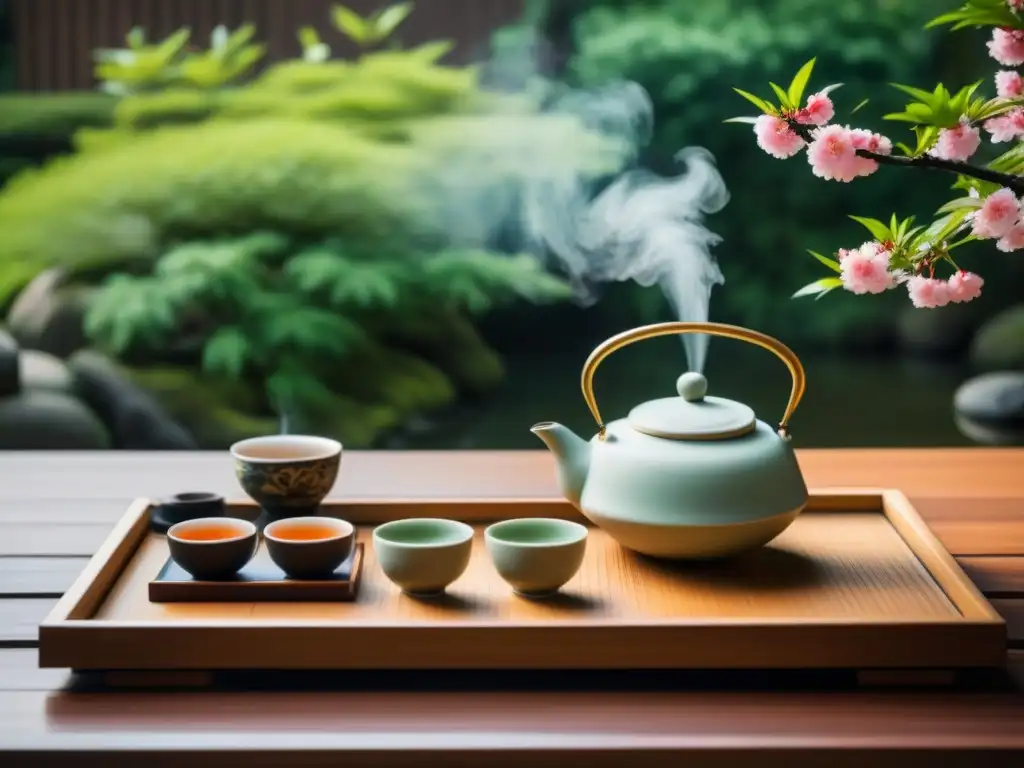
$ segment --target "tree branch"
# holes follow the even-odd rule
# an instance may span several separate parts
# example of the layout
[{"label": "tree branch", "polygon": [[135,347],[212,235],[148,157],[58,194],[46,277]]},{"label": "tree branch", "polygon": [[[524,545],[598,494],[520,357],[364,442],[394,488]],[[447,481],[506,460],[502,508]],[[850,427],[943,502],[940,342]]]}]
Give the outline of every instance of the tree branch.
[{"label": "tree branch", "polygon": [[[912,157],[882,154],[860,149],[856,150],[859,156],[874,160],[883,165],[901,166],[943,171],[994,183],[1010,189],[1017,195],[1024,195],[1024,177],[1017,175],[1000,172],[958,161],[945,160],[925,155]],[[812,141],[811,129],[806,125],[792,121],[788,121],[792,130],[808,143]]]}]

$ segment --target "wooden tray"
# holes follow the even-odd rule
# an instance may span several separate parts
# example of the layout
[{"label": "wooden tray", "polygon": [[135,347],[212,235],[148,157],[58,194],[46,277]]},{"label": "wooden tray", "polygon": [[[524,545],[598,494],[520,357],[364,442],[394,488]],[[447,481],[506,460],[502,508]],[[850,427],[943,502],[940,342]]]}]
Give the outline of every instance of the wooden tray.
[{"label": "wooden tray", "polygon": [[[152,603],[147,586],[168,558],[166,540],[148,529],[149,501],[133,504],[80,576],[40,627],[40,665],[85,670],[376,669],[719,669],[782,668],[898,669],[991,667],[1005,664],[1006,625],[898,491],[814,492],[806,511],[768,547],[732,563],[676,565],[650,560],[624,550],[601,531],[592,527],[584,566],[561,594],[542,602],[517,598],[492,568],[478,534],[469,568],[442,599],[420,600],[403,595],[380,571],[370,545],[366,549],[358,599],[348,603]],[[323,512],[356,523],[360,540],[367,541],[373,524],[411,516],[453,517],[481,527],[488,521],[521,516],[552,516],[582,520],[574,508],[559,500],[348,501],[324,505]],[[234,504],[230,513],[252,518],[252,505]]]},{"label": "wooden tray", "polygon": [[363,542],[356,543],[349,557],[328,578],[308,579],[291,579],[273,561],[266,550],[265,542],[261,540],[256,555],[232,580],[204,581],[195,579],[169,557],[150,583],[148,592],[150,601],[158,603],[187,602],[298,602],[351,601],[356,597],[363,556]]}]

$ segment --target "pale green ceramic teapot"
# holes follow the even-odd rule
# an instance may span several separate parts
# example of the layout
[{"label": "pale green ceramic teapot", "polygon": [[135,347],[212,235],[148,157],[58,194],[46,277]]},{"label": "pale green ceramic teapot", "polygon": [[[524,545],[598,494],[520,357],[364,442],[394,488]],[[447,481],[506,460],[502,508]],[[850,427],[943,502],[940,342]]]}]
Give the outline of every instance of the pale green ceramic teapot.
[{"label": "pale green ceramic teapot", "polygon": [[[703,559],[728,556],[762,546],[780,534],[800,513],[807,502],[807,488],[791,447],[788,422],[804,391],[806,374],[794,352],[774,338],[740,327],[715,323],[671,322],[640,327],[614,336],[597,347],[585,363],[581,377],[583,395],[599,428],[589,443],[556,422],[542,422],[531,427],[555,455],[561,492],[589,519],[625,547],[654,557]],[[700,373],[685,373],[678,379],[676,396],[646,402],[633,408],[626,418],[604,424],[594,396],[593,376],[600,363],[611,353],[635,341],[679,333],[703,333],[748,341],[774,352],[787,366],[794,382],[782,421],[774,428],[756,418],[752,410],[744,404],[706,394],[708,383]]]}]

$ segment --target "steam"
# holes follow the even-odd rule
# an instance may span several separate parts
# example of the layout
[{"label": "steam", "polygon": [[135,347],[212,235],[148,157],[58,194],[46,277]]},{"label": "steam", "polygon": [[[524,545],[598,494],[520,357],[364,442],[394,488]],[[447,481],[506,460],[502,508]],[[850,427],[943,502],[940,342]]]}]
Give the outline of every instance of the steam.
[{"label": "steam", "polygon": [[[730,197],[710,152],[700,147],[687,147],[678,152],[675,159],[684,167],[679,176],[665,177],[639,167],[626,168],[595,196],[592,184],[578,174],[530,179],[524,189],[523,224],[531,239],[542,244],[550,257],[554,257],[572,282],[579,300],[586,305],[598,300],[601,284],[632,280],[645,287],[659,286],[680,321],[707,321],[712,288],[725,280],[710,250],[722,239],[701,224],[705,215],[723,209]],[[653,109],[647,93],[639,84],[627,82],[591,91],[573,91],[554,105],[554,110],[573,114],[591,129],[623,142],[628,149],[627,162],[632,165],[653,131]],[[689,369],[702,372],[705,362],[708,340],[705,335],[682,336]]]}]

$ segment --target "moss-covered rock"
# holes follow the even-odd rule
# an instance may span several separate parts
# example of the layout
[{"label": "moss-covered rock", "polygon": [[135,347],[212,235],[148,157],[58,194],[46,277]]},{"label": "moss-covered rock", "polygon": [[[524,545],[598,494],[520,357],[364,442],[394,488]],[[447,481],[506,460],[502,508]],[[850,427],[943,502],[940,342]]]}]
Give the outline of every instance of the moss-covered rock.
[{"label": "moss-covered rock", "polygon": [[979,330],[971,344],[970,355],[973,365],[981,370],[1024,370],[1024,304],[1006,310],[985,323]]},{"label": "moss-covered rock", "polygon": [[137,384],[157,398],[173,419],[187,428],[201,449],[224,449],[237,440],[259,435],[277,433],[280,421],[275,417],[255,414],[259,398],[255,390],[243,383],[203,376],[194,370],[166,367],[125,368],[125,373]]}]

